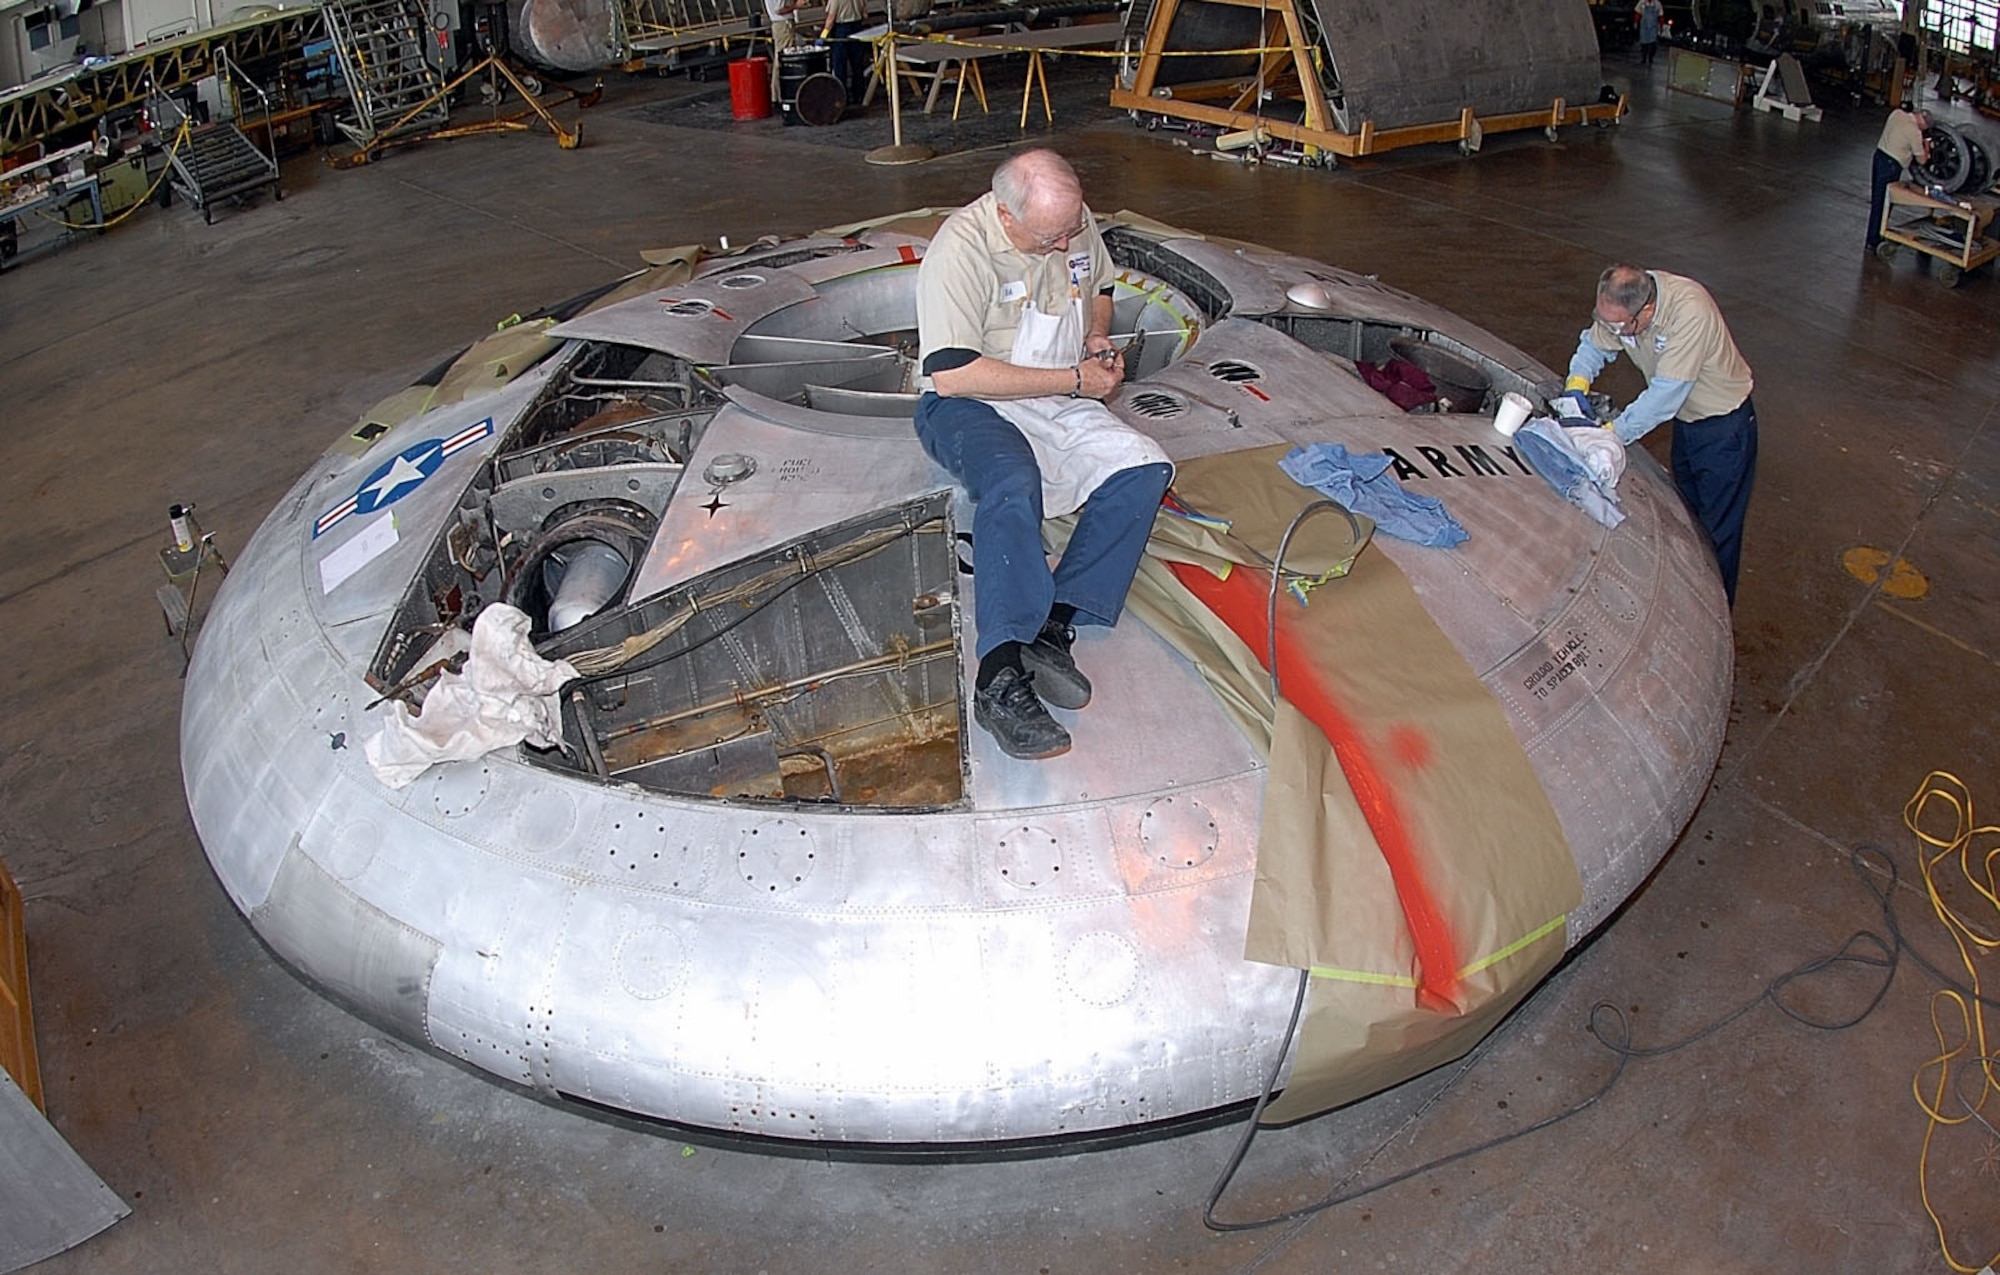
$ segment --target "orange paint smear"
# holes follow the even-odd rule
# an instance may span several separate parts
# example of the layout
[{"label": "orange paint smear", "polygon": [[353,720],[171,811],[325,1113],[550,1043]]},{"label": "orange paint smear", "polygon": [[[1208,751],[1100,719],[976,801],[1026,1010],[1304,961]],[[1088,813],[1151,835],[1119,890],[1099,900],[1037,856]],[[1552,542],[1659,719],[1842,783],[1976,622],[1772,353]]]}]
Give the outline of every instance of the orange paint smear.
[{"label": "orange paint smear", "polygon": [[1393,756],[1407,768],[1414,771],[1421,771],[1429,765],[1432,751],[1429,739],[1420,730],[1406,723],[1393,728],[1389,735],[1389,747]]},{"label": "orange paint smear", "polygon": [[[1450,928],[1419,863],[1404,807],[1380,759],[1359,728],[1338,703],[1281,619],[1277,648],[1281,694],[1326,734],[1389,869],[1416,949],[1419,1003],[1436,1010],[1452,1012],[1460,992],[1459,962]],[[1224,581],[1193,565],[1169,564],[1177,579],[1248,645],[1262,662],[1267,650],[1268,573],[1240,568]],[[1406,766],[1427,757],[1429,747],[1420,734],[1404,726],[1394,736],[1394,749]]]}]

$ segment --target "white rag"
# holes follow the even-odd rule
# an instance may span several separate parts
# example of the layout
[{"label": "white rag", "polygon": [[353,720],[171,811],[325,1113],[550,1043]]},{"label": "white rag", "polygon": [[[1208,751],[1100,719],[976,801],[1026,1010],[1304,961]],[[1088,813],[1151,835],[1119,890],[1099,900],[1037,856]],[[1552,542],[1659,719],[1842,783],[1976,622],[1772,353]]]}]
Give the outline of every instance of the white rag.
[{"label": "white rag", "polygon": [[363,741],[363,753],[378,778],[390,788],[403,789],[435,762],[475,758],[524,741],[547,749],[562,739],[558,688],[580,675],[567,660],[548,661],[537,655],[529,638],[531,620],[522,610],[502,603],[485,608],[474,621],[470,653],[462,675],[444,671],[425,697],[420,714],[412,714],[402,701],[392,700],[380,730]]},{"label": "white rag", "polygon": [[1607,491],[1614,488],[1625,470],[1626,460],[1625,446],[1611,429],[1598,427],[1578,427],[1565,425],[1565,431],[1592,479]]}]

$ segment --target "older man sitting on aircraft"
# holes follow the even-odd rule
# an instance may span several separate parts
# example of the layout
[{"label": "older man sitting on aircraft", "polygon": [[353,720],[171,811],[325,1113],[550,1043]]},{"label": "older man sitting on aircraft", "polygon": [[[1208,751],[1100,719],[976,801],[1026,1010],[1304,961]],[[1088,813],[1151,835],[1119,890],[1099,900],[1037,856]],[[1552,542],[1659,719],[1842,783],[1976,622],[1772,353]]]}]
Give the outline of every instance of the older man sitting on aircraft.
[{"label": "older man sitting on aircraft", "polygon": [[[918,313],[925,390],[915,414],[916,431],[926,451],[964,485],[975,506],[973,533],[977,667],[974,718],[1010,757],[1038,760],[1068,751],[1071,737],[1044,705],[1080,710],[1089,700],[1091,686],[1070,655],[1076,625],[1115,625],[1173,468],[1158,444],[1121,421],[1102,404],[1124,381],[1123,359],[1110,338],[1113,269],[1072,167],[1052,150],[1034,150],[1011,158],[994,173],[991,191],[949,218],[932,239],[919,272]],[[1058,565],[1051,570],[1041,539],[1042,519],[1079,511],[1078,520]]]}]

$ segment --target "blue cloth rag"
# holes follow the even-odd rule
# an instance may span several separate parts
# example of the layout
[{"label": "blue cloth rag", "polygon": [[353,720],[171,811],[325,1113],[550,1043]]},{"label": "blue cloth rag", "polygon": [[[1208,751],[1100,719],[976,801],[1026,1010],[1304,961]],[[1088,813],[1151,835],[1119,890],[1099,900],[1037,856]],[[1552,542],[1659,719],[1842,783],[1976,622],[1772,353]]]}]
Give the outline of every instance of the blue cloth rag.
[{"label": "blue cloth rag", "polygon": [[1562,425],[1549,417],[1537,417],[1523,424],[1514,436],[1514,443],[1521,456],[1565,499],[1607,528],[1616,528],[1626,518],[1616,502],[1615,485],[1601,484],[1592,474]]},{"label": "blue cloth rag", "polygon": [[1393,461],[1384,453],[1350,454],[1341,443],[1317,443],[1292,449],[1279,463],[1284,474],[1334,500],[1352,512],[1370,517],[1381,532],[1426,546],[1451,548],[1470,537],[1439,500],[1407,491],[1389,471]]}]

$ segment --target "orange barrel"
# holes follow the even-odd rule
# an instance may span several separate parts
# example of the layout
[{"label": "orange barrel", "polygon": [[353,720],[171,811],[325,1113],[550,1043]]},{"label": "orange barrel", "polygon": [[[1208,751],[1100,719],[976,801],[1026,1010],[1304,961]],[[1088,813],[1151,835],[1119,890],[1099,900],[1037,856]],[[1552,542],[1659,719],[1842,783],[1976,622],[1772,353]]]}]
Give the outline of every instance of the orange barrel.
[{"label": "orange barrel", "polygon": [[769,63],[765,57],[753,56],[729,63],[729,80],[732,115],[737,120],[767,119],[771,113]]}]

